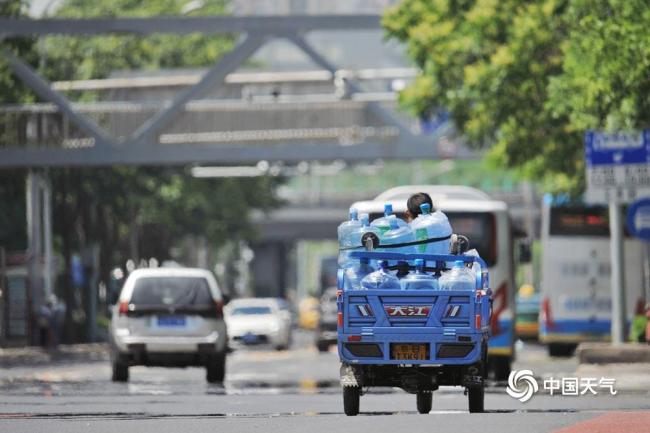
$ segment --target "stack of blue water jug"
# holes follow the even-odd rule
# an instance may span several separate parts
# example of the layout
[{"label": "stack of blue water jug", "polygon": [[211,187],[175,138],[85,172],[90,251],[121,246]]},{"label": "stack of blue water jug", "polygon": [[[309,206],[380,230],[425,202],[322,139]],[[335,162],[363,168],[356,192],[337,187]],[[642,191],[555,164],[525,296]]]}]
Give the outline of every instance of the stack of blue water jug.
[{"label": "stack of blue water jug", "polygon": [[376,263],[366,258],[358,260],[350,257],[350,253],[357,251],[367,251],[370,245],[363,245],[365,239],[379,239],[379,245],[372,245],[375,251],[409,254],[415,253],[426,254],[449,254],[450,240],[452,229],[446,216],[440,211],[432,212],[429,204],[421,204],[421,214],[409,224],[394,215],[391,203],[384,206],[384,216],[369,223],[368,214],[359,215],[355,209],[350,209],[350,220],[343,223],[338,227],[339,243],[339,267],[344,270],[344,290],[392,289],[413,290],[423,289],[436,290],[474,290],[476,278],[473,271],[465,266],[464,261],[456,261],[451,269],[438,277],[427,273],[425,261],[418,259],[414,261],[415,269],[400,279],[389,269],[389,262],[381,260]]}]

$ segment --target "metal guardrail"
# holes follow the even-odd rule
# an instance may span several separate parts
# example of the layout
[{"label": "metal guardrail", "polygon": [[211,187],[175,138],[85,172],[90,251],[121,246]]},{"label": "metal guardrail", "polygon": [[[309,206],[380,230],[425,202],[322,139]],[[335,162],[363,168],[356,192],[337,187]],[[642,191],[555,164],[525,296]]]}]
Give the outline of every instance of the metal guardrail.
[{"label": "metal guardrail", "polygon": [[[327,98],[314,102],[291,102],[286,99],[280,100],[251,102],[227,100],[199,100],[188,103],[178,118],[159,135],[158,142],[162,144],[193,143],[213,143],[284,142],[294,140],[326,140],[347,144],[359,143],[369,138],[384,140],[394,139],[400,134],[396,127],[384,125],[365,110],[368,102]],[[0,107],[0,146],[42,146],[68,148],[90,147],[94,141],[78,128],[52,104],[31,104],[29,105]],[[119,139],[128,136],[165,104],[153,101],[139,102],[105,102],[72,104],[75,110],[86,115],[107,131],[110,135]],[[395,102],[386,102],[387,107],[395,106]]]},{"label": "metal guardrail", "polygon": [[[411,79],[417,75],[417,68],[369,68],[368,69],[350,70],[341,69],[334,74],[326,70],[289,71],[273,72],[241,72],[228,74],[223,82],[227,85],[264,84],[330,82],[336,78],[356,79],[361,81],[378,80]],[[190,86],[199,82],[205,71],[197,71],[188,73],[159,76],[144,76],[118,77],[101,79],[57,81],[52,83],[52,89],[59,91],[104,90],[142,88]]]}]

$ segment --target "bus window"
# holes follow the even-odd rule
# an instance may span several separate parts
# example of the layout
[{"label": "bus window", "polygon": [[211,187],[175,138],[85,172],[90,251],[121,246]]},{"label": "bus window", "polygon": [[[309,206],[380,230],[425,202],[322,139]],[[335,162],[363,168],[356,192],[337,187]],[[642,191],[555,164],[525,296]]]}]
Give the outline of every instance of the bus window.
[{"label": "bus window", "polygon": [[470,248],[475,248],[490,268],[497,263],[497,248],[496,225],[495,217],[492,213],[484,212],[446,212],[454,233],[466,236],[469,240]]}]

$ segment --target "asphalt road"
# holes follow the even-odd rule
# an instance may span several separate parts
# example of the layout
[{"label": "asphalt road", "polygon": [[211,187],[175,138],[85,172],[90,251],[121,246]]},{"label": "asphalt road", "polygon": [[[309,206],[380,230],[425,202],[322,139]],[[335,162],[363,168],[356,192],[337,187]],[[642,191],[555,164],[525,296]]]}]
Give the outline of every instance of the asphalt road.
[{"label": "asphalt road", "polygon": [[[608,432],[622,431],[638,433],[650,430],[650,394],[647,389],[620,390],[614,397],[605,392],[595,396],[571,397],[538,392],[529,402],[522,403],[505,394],[505,383],[492,383],[486,393],[485,414],[468,414],[467,401],[461,389],[443,388],[434,394],[432,413],[420,416],[415,409],[415,397],[395,389],[374,389],[361,398],[361,415],[349,418],[342,414],[342,403],[338,381],[338,359],[335,351],[320,355],[310,344],[310,335],[300,334],[293,349],[281,352],[264,349],[236,351],[229,356],[227,379],[223,385],[206,384],[204,369],[132,368],[129,384],[111,383],[109,364],[102,362],[32,367],[20,367],[0,370],[0,432],[185,432],[213,431],[224,432],[330,432],[334,431],[361,432],[523,432],[527,433],[555,431],[564,427],[566,433],[597,432],[600,426]],[[551,360],[540,345],[519,346],[519,360],[514,368],[530,368],[538,378],[572,376],[578,367],[575,358]]]}]

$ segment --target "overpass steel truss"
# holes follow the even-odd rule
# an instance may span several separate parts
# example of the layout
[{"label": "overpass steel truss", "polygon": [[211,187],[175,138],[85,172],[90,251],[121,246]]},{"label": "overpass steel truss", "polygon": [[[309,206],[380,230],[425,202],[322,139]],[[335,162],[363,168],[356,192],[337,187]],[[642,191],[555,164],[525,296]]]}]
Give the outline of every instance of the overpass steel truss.
[{"label": "overpass steel truss", "polygon": [[[296,163],[307,160],[331,161],[341,159],[348,161],[363,161],[379,159],[432,159],[436,157],[436,136],[426,137],[414,134],[389,111],[377,102],[368,102],[366,109],[383,122],[399,131],[398,138],[389,142],[376,142],[370,141],[348,146],[339,143],[319,144],[306,140],[280,144],[266,145],[259,144],[237,145],[223,143],[162,145],[158,143],[158,136],[162,130],[177,118],[187,103],[214,87],[222,85],[227,75],[239,67],[270,39],[283,38],[294,44],[320,67],[334,75],[338,68],[309,44],[303,34],[315,30],[341,30],[380,29],[380,17],[376,15],[343,15],[301,16],[278,16],[232,17],[228,16],[75,19],[50,19],[32,20],[0,19],[0,38],[26,36],[32,37],[53,34],[76,35],[92,35],[110,33],[141,35],[155,33],[215,33],[234,32],[243,34],[233,50],[226,54],[193,85],[179,92],[171,102],[146,121],[130,136],[118,142],[91,118],[75,110],[70,101],[22,60],[5,48],[0,53],[7,60],[12,71],[42,98],[54,104],[77,127],[91,138],[94,144],[88,147],[71,149],[51,147],[28,147],[12,146],[0,147],[0,168],[21,167],[135,165],[177,165],[193,163],[229,164],[252,163],[262,160]],[[356,82],[348,81],[348,88],[355,93],[362,90]]]}]

